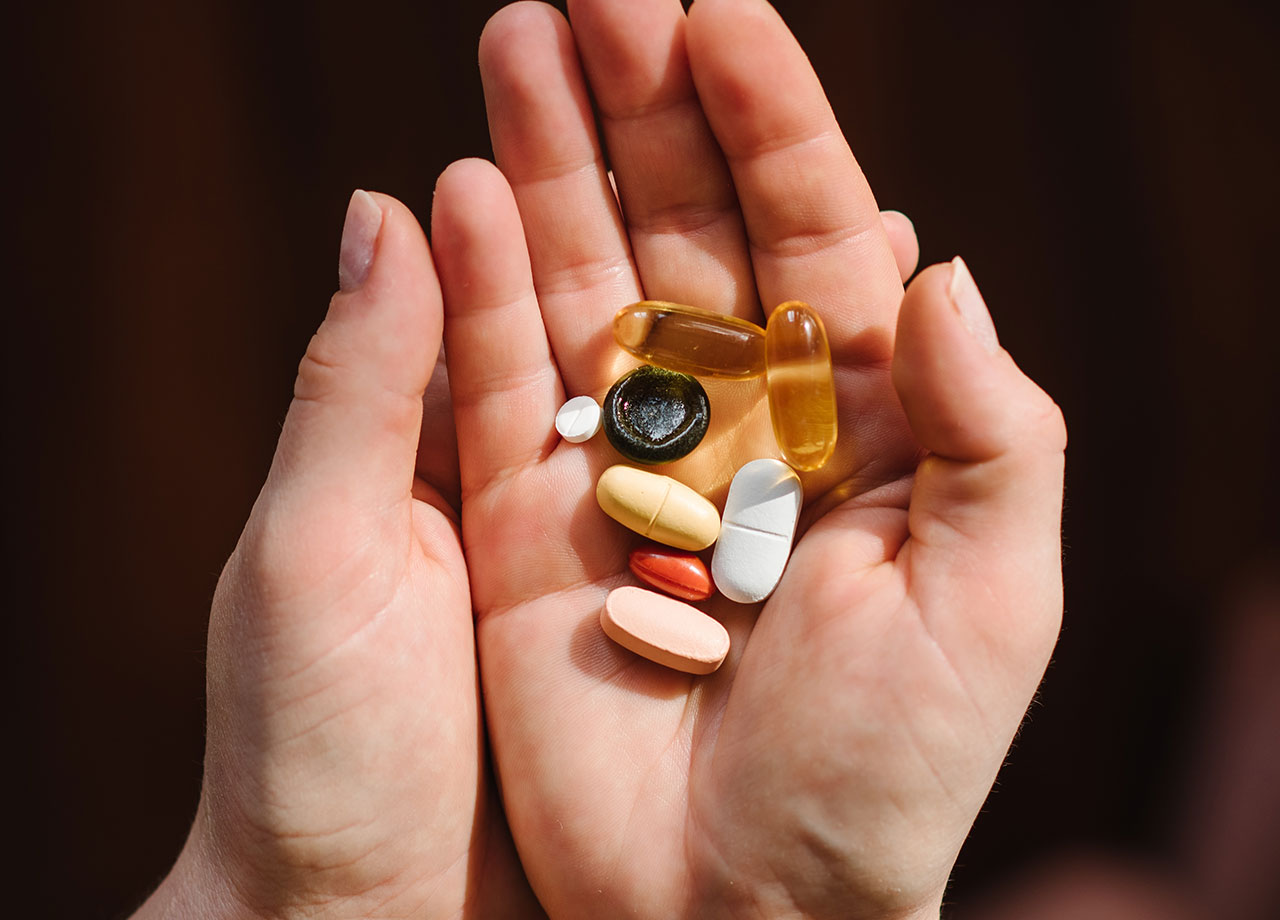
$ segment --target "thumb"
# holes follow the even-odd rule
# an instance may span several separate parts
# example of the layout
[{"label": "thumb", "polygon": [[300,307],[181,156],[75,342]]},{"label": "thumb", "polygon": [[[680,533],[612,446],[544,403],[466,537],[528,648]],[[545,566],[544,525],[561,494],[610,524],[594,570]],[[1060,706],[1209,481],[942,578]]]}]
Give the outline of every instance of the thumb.
[{"label": "thumb", "polygon": [[327,316],[310,342],[299,370],[277,457],[295,487],[310,490],[338,490],[378,508],[410,494],[422,409],[421,401],[441,345],[442,307],[439,286],[423,232],[408,208],[391,197],[357,190],[350,200],[343,230],[339,263],[340,288],[331,301]]},{"label": "thumb", "polygon": [[409,209],[389,196],[357,190],[351,197],[343,230],[339,263],[339,287],[301,362],[273,465],[257,511],[266,503],[272,520],[283,520],[292,537],[285,543],[304,555],[307,544],[350,543],[366,536],[389,511],[409,508],[422,416],[422,398],[440,349],[442,324],[441,291],[424,234]]},{"label": "thumb", "polygon": [[[907,290],[900,313],[892,377],[915,437],[930,452],[917,469],[909,512],[909,575],[912,591],[938,615],[931,627],[941,645],[997,658],[1014,666],[1020,685],[1039,678],[1040,670],[1031,675],[1033,659],[1045,665],[1060,623],[1062,601],[1060,527],[1066,433],[1060,411],[1050,397],[1023,374],[998,343],[990,315],[965,263],[957,257],[952,263],[932,266],[920,274]],[[1025,707],[1027,687],[1007,687]]]}]

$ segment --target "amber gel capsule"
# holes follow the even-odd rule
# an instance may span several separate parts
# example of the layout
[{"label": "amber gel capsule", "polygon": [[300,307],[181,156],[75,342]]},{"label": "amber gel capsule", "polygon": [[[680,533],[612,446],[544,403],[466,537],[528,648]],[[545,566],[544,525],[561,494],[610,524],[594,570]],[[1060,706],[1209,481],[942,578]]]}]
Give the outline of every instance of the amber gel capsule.
[{"label": "amber gel capsule", "polygon": [[836,404],[830,350],[822,320],[807,304],[796,300],[778,305],[768,320],[766,334],[767,385],[771,419],[777,443],[786,462],[798,471],[816,470],[825,464],[834,450],[837,434]]},{"label": "amber gel capsule", "polygon": [[614,316],[613,327],[615,339],[624,350],[654,365],[695,376],[744,379],[765,373],[765,331],[756,324],[731,316],[684,305],[659,301],[642,301],[623,308]]}]

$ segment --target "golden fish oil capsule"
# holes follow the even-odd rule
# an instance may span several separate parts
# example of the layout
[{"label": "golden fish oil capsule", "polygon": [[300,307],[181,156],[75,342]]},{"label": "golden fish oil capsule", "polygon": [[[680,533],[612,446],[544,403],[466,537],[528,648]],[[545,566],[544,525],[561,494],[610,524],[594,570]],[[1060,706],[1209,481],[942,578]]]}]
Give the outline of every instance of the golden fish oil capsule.
[{"label": "golden fish oil capsule", "polygon": [[765,373],[765,336],[762,328],[746,320],[693,307],[660,301],[642,301],[623,308],[614,316],[613,329],[615,339],[622,348],[645,361],[664,368],[695,376],[744,379]]},{"label": "golden fish oil capsule", "polygon": [[835,394],[830,350],[824,327],[818,315],[804,302],[792,301],[778,305],[768,320],[766,334],[767,385],[771,419],[777,443],[786,462],[801,472],[815,470],[825,465],[834,450],[837,434]]}]

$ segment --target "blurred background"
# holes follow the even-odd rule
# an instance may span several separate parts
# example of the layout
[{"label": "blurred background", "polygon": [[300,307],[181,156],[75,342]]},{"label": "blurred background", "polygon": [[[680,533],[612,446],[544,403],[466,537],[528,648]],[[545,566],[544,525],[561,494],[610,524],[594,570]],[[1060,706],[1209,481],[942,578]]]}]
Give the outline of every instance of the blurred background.
[{"label": "blurred background", "polygon": [[[1275,230],[1280,207],[1276,8],[1271,4],[1130,2],[1055,4],[778,0],[776,4],[809,53],[880,202],[914,218],[926,264],[963,253],[984,291],[1006,348],[1062,404],[1068,423],[1065,629],[1040,695],[956,867],[949,898],[958,917],[1280,917],[1280,409]],[[203,647],[211,591],[268,467],[298,362],[335,286],[339,231],[353,187],[394,193],[427,223],[435,177],[453,158],[490,155],[475,55],[482,24],[501,3],[370,0],[359,4],[136,0],[115,4],[26,4],[11,20],[7,55],[10,155],[5,386],[10,497],[5,515],[11,739],[19,833],[30,866],[14,874],[17,898],[34,892],[33,906],[10,916],[125,917],[177,856],[198,799],[203,743]]]}]

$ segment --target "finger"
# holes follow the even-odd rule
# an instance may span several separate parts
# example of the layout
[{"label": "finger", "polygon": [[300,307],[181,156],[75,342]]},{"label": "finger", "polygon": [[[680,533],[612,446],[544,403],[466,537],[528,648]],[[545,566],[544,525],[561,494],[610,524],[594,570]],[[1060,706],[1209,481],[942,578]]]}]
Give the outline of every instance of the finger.
[{"label": "finger", "polygon": [[883,225],[898,268],[901,280],[905,284],[915,271],[918,264],[920,250],[918,239],[913,222],[904,213],[894,210],[885,210],[880,212]]},{"label": "finger", "polygon": [[[943,648],[974,650],[973,637],[980,637],[984,657],[994,649],[1017,649],[1001,660],[1013,664],[1022,681],[1037,681],[1056,635],[1061,611],[1060,521],[1065,434],[1061,413],[1051,399],[1019,370],[998,344],[989,314],[964,262],[957,258],[949,265],[933,265],[918,276],[905,295],[899,321],[892,377],[915,437],[932,454],[919,465],[913,486],[908,519],[909,537],[906,561],[912,591],[940,614],[930,626]],[[1019,714],[1032,688],[1020,685],[1007,697]]]},{"label": "finger", "polygon": [[763,0],[699,0],[690,9],[686,40],[692,74],[710,124],[729,163],[746,225],[761,300],[767,313],[772,305],[791,299],[806,300],[822,313],[834,352],[850,358],[857,337],[871,327],[886,334],[861,339],[870,359],[884,359],[890,352],[893,317],[901,297],[900,276],[873,195],[840,130],[820,84],[804,54],[776,12]]},{"label": "finger", "polygon": [[569,10],[573,31],[600,118],[609,159],[617,178],[622,211],[645,297],[694,304],[759,320],[759,308],[742,219],[728,167],[705,118],[689,71],[684,34],[686,20],[680,0],[634,0],[625,4],[600,0],[571,0]]},{"label": "finger", "polygon": [[283,427],[270,487],[288,492],[303,502],[340,496],[345,505],[369,512],[385,510],[410,497],[420,430],[423,394],[433,370],[441,339],[441,295],[432,260],[420,226],[406,207],[388,196],[356,190],[351,199],[343,231],[340,261],[340,288],[300,364],[291,405]]},{"label": "finger", "polygon": [[524,232],[512,193],[499,170],[483,160],[462,160],[451,165],[438,180],[432,213],[432,230],[446,313],[445,337],[464,498],[502,473],[537,459],[554,443],[553,418],[563,397],[535,293]]},{"label": "finger", "polygon": [[555,9],[543,3],[519,2],[503,8],[488,23],[480,41],[480,65],[496,162],[511,185],[524,227],[533,276],[549,340],[561,366],[567,388],[574,393],[592,392],[611,380],[616,349],[611,348],[610,320],[618,308],[641,297],[624,228],[604,165],[585,84],[568,24]]},{"label": "finger", "polygon": [[421,482],[429,485],[439,497],[439,501],[432,501],[456,521],[460,518],[460,476],[458,464],[456,435],[446,361],[442,349],[437,358],[434,371],[423,395],[423,414],[415,472]]}]

